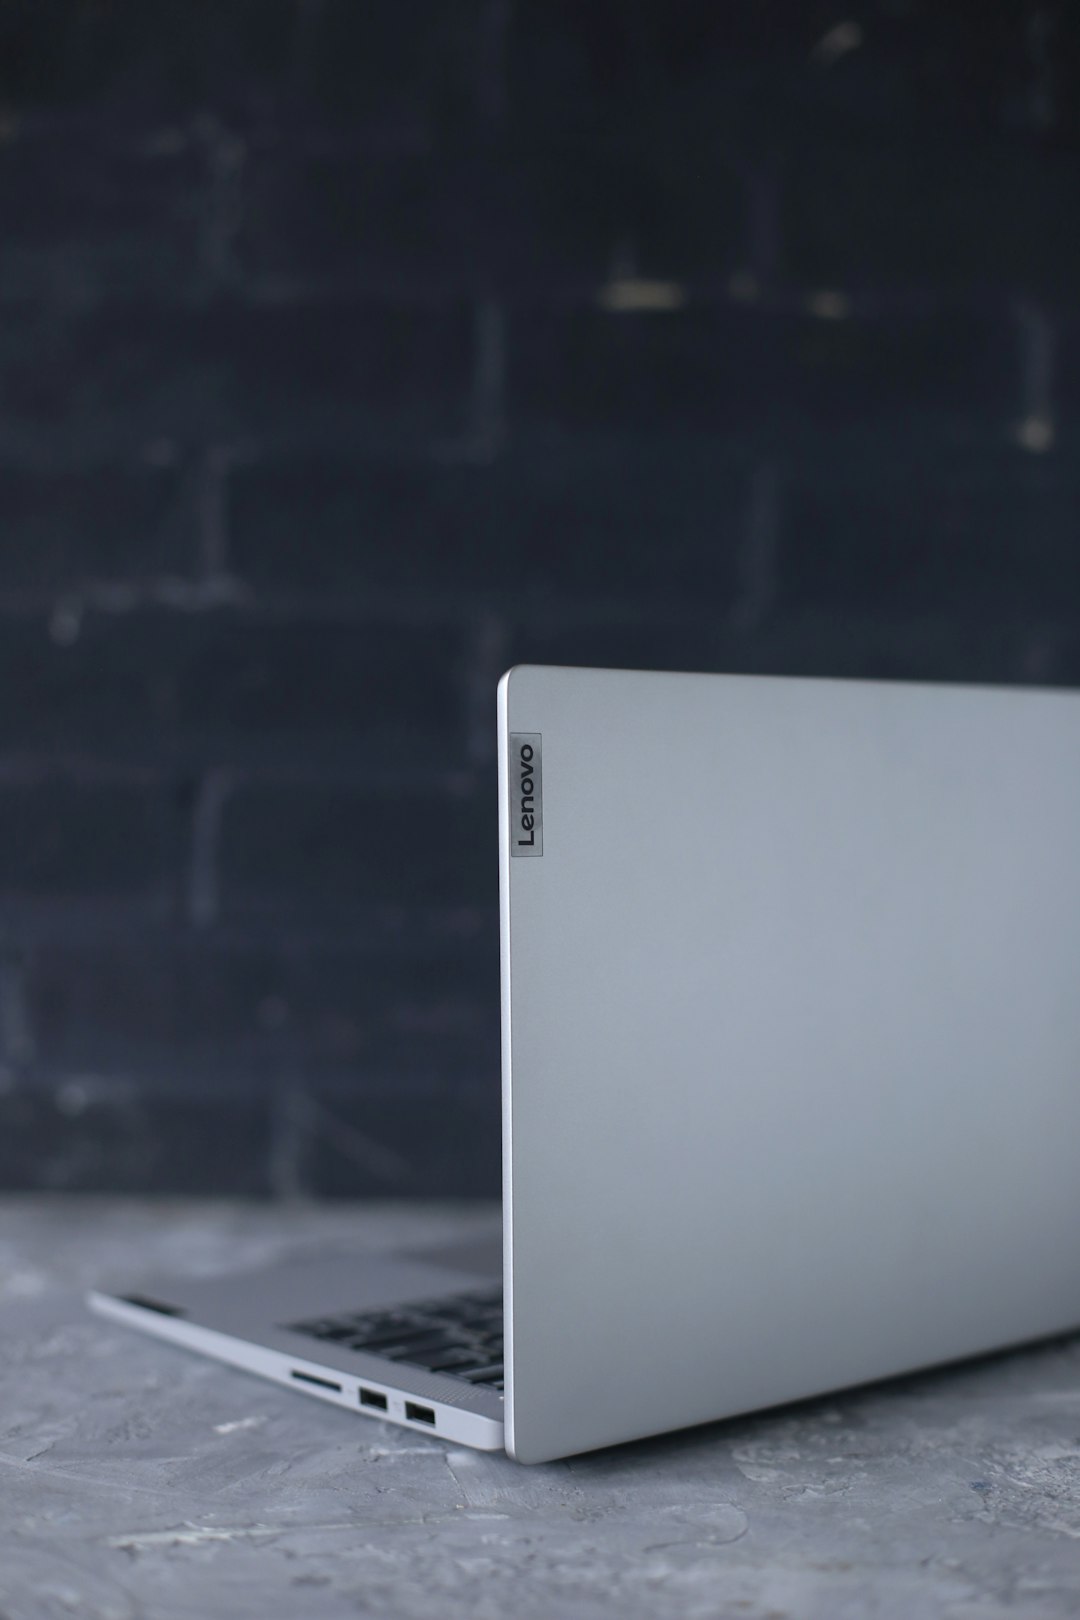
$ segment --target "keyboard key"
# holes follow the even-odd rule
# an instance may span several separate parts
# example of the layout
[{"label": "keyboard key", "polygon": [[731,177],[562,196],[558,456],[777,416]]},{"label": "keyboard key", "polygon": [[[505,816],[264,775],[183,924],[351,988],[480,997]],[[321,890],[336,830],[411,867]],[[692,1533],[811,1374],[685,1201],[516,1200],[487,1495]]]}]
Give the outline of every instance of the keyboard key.
[{"label": "keyboard key", "polygon": [[410,1340],[392,1348],[381,1348],[377,1353],[392,1360],[401,1361],[411,1361],[425,1365],[428,1354],[438,1354],[452,1349],[459,1350],[460,1346],[441,1335],[434,1335],[420,1339]]},{"label": "keyboard key", "polygon": [[500,1389],[503,1380],[502,1291],[496,1287],[380,1311],[356,1311],[290,1325],[293,1331],[400,1363],[420,1366]]},{"label": "keyboard key", "polygon": [[471,1384],[487,1384],[502,1380],[504,1376],[504,1369],[501,1363],[491,1367],[480,1369],[475,1372],[460,1372],[459,1376],[466,1377]]},{"label": "keyboard key", "polygon": [[422,1364],[430,1371],[450,1371],[459,1373],[480,1368],[482,1365],[469,1350],[460,1348],[451,1348],[425,1357]]}]

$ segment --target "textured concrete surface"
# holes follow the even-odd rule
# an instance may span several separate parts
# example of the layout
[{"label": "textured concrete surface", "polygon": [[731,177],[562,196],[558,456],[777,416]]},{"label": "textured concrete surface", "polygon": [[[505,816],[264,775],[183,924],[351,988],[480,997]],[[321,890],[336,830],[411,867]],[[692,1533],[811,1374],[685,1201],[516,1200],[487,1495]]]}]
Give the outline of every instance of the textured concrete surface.
[{"label": "textured concrete surface", "polygon": [[482,1232],[493,1222],[489,1209],[287,1207],[30,1200],[0,1204],[0,1617],[4,1620],[159,1620],[329,1620],[356,1616],[477,1620],[574,1618],[804,1620],[994,1620],[1003,1615],[1059,1620],[1080,1615],[1080,1339],[531,1470],[346,1414],[94,1319],[80,1305],[83,1287],[165,1268],[207,1273],[327,1246],[339,1251]]}]

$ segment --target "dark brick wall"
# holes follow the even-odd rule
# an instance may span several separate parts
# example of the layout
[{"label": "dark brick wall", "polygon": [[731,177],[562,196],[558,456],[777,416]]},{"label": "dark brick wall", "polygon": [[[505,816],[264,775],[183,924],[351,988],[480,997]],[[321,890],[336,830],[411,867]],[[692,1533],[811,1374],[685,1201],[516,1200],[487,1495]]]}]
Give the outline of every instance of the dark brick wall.
[{"label": "dark brick wall", "polygon": [[498,1183],[494,682],[516,660],[1061,683],[1080,682],[1080,15],[1061,0],[724,0],[0,0],[0,1186],[317,1193],[494,1191]]}]

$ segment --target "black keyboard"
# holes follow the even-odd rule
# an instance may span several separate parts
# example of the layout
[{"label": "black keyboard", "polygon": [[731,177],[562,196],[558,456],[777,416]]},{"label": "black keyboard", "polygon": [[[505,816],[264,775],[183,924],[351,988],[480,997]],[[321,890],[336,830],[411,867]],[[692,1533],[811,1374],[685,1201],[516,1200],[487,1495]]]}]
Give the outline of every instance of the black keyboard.
[{"label": "black keyboard", "polygon": [[288,1330],[406,1364],[449,1375],[501,1391],[504,1387],[502,1289],[497,1288],[374,1311],[348,1313],[287,1325]]}]

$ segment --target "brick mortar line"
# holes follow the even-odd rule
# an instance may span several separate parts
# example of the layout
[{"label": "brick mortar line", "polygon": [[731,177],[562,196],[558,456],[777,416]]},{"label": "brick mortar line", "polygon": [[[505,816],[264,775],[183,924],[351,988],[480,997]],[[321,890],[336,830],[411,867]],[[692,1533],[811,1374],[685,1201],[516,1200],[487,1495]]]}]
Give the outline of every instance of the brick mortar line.
[{"label": "brick mortar line", "polygon": [[[90,788],[123,786],[173,789],[195,775],[202,781],[208,776],[227,777],[230,795],[252,788],[354,788],[379,796],[440,793],[450,800],[470,799],[487,778],[487,758],[478,766],[471,760],[458,766],[399,769],[367,765],[347,766],[338,762],[324,766],[280,760],[281,749],[275,749],[273,764],[243,761],[199,761],[166,755],[149,762],[102,754],[73,760],[60,750],[43,749],[34,754],[0,752],[0,792],[8,788],[57,784]],[[494,734],[494,681],[490,686],[491,729]],[[467,730],[461,726],[462,756],[467,754]]]},{"label": "brick mortar line", "polygon": [[[195,315],[230,307],[243,314],[264,311],[333,310],[347,313],[364,309],[463,314],[487,298],[508,311],[592,312],[613,322],[626,319],[670,321],[688,313],[733,309],[748,316],[801,315],[810,320],[876,322],[905,317],[929,318],[958,311],[1008,322],[1018,296],[1035,302],[1073,331],[1080,325],[1080,301],[1011,280],[993,280],[953,287],[939,283],[838,278],[796,282],[767,267],[772,251],[758,245],[747,259],[711,276],[657,268],[649,273],[648,282],[677,289],[678,297],[661,308],[610,309],[610,281],[591,274],[548,272],[541,278],[509,277],[481,264],[473,275],[455,279],[411,279],[402,273],[366,276],[362,266],[347,272],[312,275],[239,272],[235,280],[209,285],[193,258],[190,274],[171,296],[144,293],[131,298],[105,292],[80,303],[76,313],[63,297],[32,300],[37,315],[77,327],[102,314],[130,313]],[[25,295],[5,295],[0,280],[0,308],[28,309]],[[823,297],[834,301],[828,314],[820,314]]]},{"label": "brick mortar line", "polygon": [[[51,1100],[54,1094],[74,1081],[95,1082],[86,1101],[86,1111],[131,1103],[190,1102],[196,1108],[215,1105],[224,1095],[218,1085],[193,1089],[191,1069],[181,1057],[163,1066],[158,1059],[135,1064],[129,1060],[108,1075],[87,1075],[85,1068],[55,1058],[26,1065],[10,1089],[0,1089],[0,1111],[14,1100],[39,1098]],[[428,1102],[444,1096],[432,1071],[406,1068],[403,1078],[384,1065],[374,1074],[360,1063],[323,1064],[313,1057],[304,1072],[304,1078],[333,1092],[338,1085],[342,1088],[341,1101],[353,1096],[393,1103],[413,1100]],[[224,1092],[227,1101],[269,1100],[266,1069],[285,1054],[270,1051],[248,1058],[224,1047],[198,1057],[205,1066],[208,1058],[214,1074],[231,1070],[239,1083]],[[468,1064],[452,1074],[455,1096],[467,1105],[486,1108],[493,1097],[498,1108],[499,1079],[496,1066],[489,1081],[467,1083]]]},{"label": "brick mortar line", "polygon": [[[582,595],[532,608],[515,589],[491,587],[487,592],[472,591],[460,602],[460,612],[444,595],[419,604],[406,590],[374,601],[365,594],[343,602],[341,598],[273,596],[261,601],[245,595],[236,623],[262,628],[280,628],[284,639],[290,632],[329,626],[426,631],[436,627],[458,632],[464,642],[480,647],[499,646],[488,639],[493,626],[505,625],[510,652],[514,634],[526,625],[532,634],[545,635],[584,629],[656,630],[715,629],[731,644],[759,645],[755,631],[723,620],[738,592],[705,603],[690,593],[666,596],[628,590],[623,597]],[[779,619],[770,618],[770,629],[785,633],[828,632],[843,617],[844,626],[860,634],[885,632],[888,636],[954,630],[972,622],[965,613],[897,613],[890,607],[856,610],[840,598],[834,606],[802,607],[778,603]],[[0,595],[0,622],[43,622],[43,643],[59,660],[79,639],[54,643],[47,639],[48,621],[58,602],[57,595],[12,598]],[[59,594],[59,602],[85,612],[100,612],[109,623],[108,596],[100,604],[76,588]],[[141,609],[151,617],[163,606],[157,599],[144,599],[115,610],[117,619]],[[215,601],[205,611],[228,615],[235,604]],[[1046,619],[1048,628],[1057,625],[1058,619]]]},{"label": "brick mortar line", "polygon": [[263,952],[284,958],[294,953],[358,954],[409,967],[460,956],[465,951],[493,963],[498,941],[498,908],[476,906],[469,928],[463,929],[456,911],[442,912],[417,906],[407,911],[407,926],[396,916],[391,920],[358,912],[337,922],[316,923],[280,908],[275,915],[242,920],[221,915],[213,926],[197,932],[172,918],[148,914],[131,902],[103,906],[62,901],[21,901],[14,906],[6,896],[0,903],[4,916],[4,937],[9,946],[23,950],[50,946],[92,951],[115,945],[168,946],[214,952]]}]

